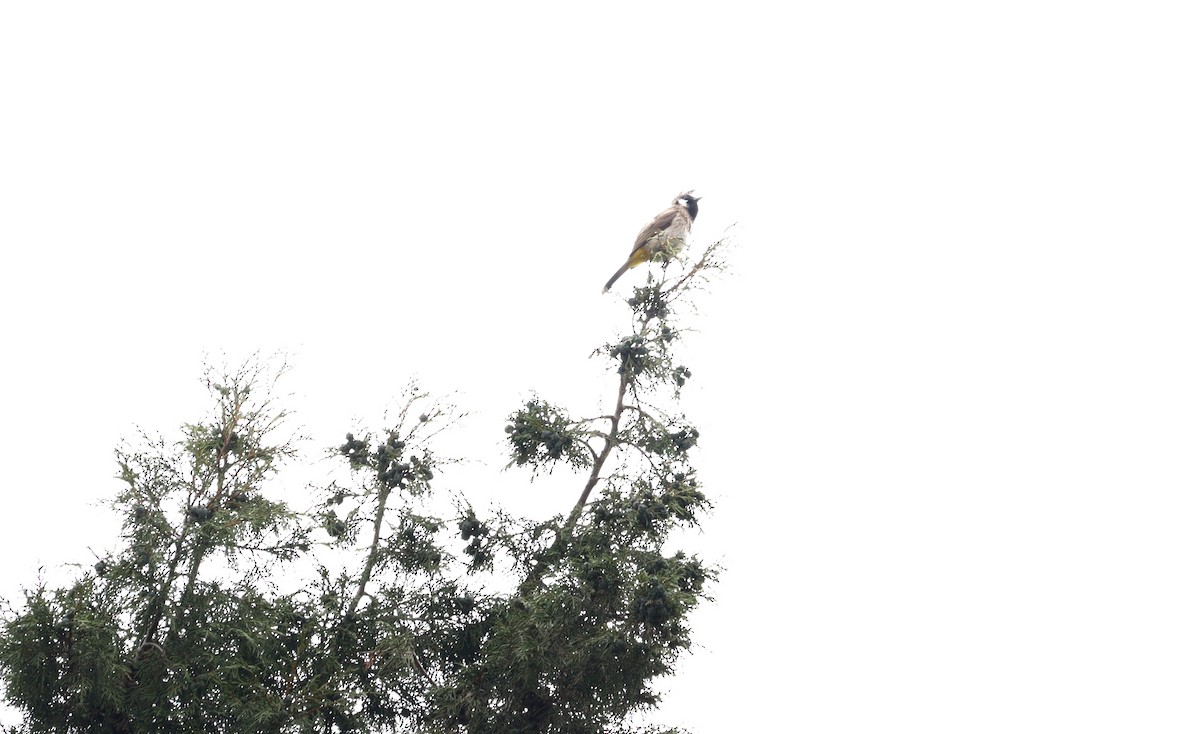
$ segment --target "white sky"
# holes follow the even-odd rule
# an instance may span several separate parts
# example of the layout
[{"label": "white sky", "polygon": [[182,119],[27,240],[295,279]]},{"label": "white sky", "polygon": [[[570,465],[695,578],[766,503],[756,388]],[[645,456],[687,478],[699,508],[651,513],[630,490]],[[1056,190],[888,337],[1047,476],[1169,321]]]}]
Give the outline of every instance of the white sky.
[{"label": "white sky", "polygon": [[516,506],[545,514],[568,509],[579,484],[539,485],[500,471],[503,418],[530,391],[588,410],[610,399],[611,385],[589,353],[627,322],[617,296],[598,293],[643,224],[683,189],[704,196],[693,240],[711,241],[736,222],[733,271],[702,303],[686,358],[695,375],[683,405],[702,431],[699,462],[718,510],[689,547],[727,568],[715,602],[695,615],[696,653],[683,662],[657,719],[697,731],[926,732],[1195,731],[1200,724],[1200,614],[1197,473],[1200,391],[1197,200],[1200,190],[1199,24],[1190,3],[1106,2],[709,4],[355,3],[6,3],[0,7],[0,390],[0,463],[5,471],[2,593],[33,581],[37,564],[89,563],[112,525],[96,502],[114,491],[112,449],[136,425],[168,432],[199,415],[204,354],[293,351],[292,407],[317,448],[338,442],[353,415],[373,423],[412,376],[474,411],[452,451],[485,459],[477,475]]}]

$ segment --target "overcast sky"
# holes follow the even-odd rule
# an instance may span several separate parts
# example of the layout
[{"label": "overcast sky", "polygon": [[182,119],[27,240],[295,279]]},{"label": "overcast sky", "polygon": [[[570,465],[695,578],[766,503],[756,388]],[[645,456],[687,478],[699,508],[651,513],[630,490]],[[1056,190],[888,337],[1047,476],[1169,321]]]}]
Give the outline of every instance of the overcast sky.
[{"label": "overcast sky", "polygon": [[697,731],[930,732],[1195,731],[1200,725],[1200,566],[1200,372],[1197,203],[1200,198],[1200,29],[1190,3],[989,3],[632,3],[6,3],[0,6],[0,457],[6,488],[0,590],[9,597],[43,565],[86,562],[108,546],[111,521],[97,502],[116,490],[111,449],[137,425],[169,433],[204,407],[198,379],[205,357],[287,349],[296,367],[283,385],[314,450],[337,443],[354,417],[375,422],[412,376],[472,411],[452,452],[479,457],[480,488],[533,513],[565,512],[578,484],[539,485],[500,470],[503,419],[533,388],[556,403],[600,407],[613,389],[590,352],[628,322],[619,299],[645,272],[633,270],[605,297],[599,292],[643,225],[684,189],[703,196],[693,241],[732,236],[732,270],[701,302],[685,347],[694,376],[683,405],[702,433],[697,461],[717,508],[703,535],[680,542],[726,568],[714,602],[695,614],[696,650],[667,681],[660,720]]}]

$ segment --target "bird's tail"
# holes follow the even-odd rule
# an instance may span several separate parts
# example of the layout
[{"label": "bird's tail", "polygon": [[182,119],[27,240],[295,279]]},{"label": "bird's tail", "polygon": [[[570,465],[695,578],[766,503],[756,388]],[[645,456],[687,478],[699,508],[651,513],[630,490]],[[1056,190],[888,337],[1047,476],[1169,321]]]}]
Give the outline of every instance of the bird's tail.
[{"label": "bird's tail", "polygon": [[607,293],[612,286],[620,276],[630,268],[632,264],[632,258],[621,266],[608,281],[603,288],[602,293]]}]

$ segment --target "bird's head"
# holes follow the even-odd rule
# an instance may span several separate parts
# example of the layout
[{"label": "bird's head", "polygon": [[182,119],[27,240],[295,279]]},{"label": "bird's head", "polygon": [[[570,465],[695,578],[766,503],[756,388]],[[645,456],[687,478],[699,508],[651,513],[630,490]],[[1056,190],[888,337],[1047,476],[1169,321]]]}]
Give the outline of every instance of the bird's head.
[{"label": "bird's head", "polygon": [[690,218],[694,221],[698,213],[698,202],[701,197],[693,197],[693,191],[688,191],[680,194],[675,201],[675,205],[686,208]]}]

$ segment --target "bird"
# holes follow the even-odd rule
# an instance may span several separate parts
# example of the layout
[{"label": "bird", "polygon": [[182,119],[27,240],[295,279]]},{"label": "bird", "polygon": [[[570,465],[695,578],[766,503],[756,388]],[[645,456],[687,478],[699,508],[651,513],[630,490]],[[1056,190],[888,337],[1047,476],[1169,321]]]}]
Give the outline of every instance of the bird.
[{"label": "bird", "polygon": [[669,257],[675,256],[684,246],[692,224],[697,216],[700,197],[694,197],[691,190],[677,196],[670,207],[662,212],[643,228],[637,237],[632,251],[627,260],[605,284],[602,293],[607,293],[618,278],[628,269],[651,259],[661,253]]}]

